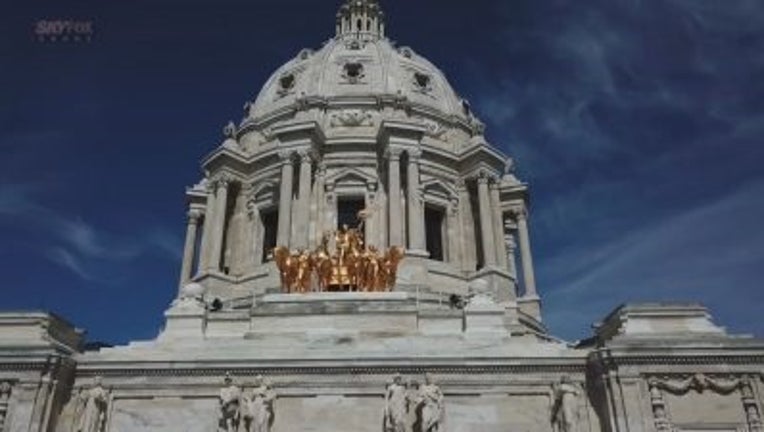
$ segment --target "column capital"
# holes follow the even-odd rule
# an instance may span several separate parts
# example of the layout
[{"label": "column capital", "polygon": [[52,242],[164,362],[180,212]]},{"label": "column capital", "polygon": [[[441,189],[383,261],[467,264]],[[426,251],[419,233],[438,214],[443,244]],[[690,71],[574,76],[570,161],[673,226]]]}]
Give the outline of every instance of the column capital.
[{"label": "column capital", "polygon": [[456,179],[455,184],[457,190],[460,191],[464,191],[468,188],[467,187],[466,179],[460,177]]},{"label": "column capital", "polygon": [[214,185],[213,187],[218,189],[223,188],[227,188],[232,181],[234,181],[232,177],[226,174],[221,174],[217,176],[216,176],[212,182]]},{"label": "column capital", "polygon": [[452,197],[449,201],[449,209],[452,215],[455,215],[459,213],[460,206],[459,205],[459,199],[455,197]]},{"label": "column capital", "polygon": [[417,161],[421,158],[423,151],[419,148],[407,148],[406,151],[409,157],[410,162],[411,161]]},{"label": "column capital", "polygon": [[190,209],[187,213],[188,222],[191,224],[197,224],[201,218],[203,214],[202,210],[196,209]]},{"label": "column capital", "polygon": [[378,184],[376,182],[372,181],[368,181],[367,184],[367,190],[372,193],[376,192],[378,188]]},{"label": "column capital", "polygon": [[385,149],[384,157],[389,160],[394,161],[399,161],[404,149],[400,147],[390,147],[390,146]]},{"label": "column capital", "polygon": [[279,150],[277,154],[282,164],[286,164],[291,162],[291,159],[294,152],[293,150]]},{"label": "column capital", "polygon": [[497,176],[486,169],[480,169],[476,176],[478,184],[496,183],[497,179]]},{"label": "column capital", "polygon": [[305,164],[307,163],[311,163],[316,159],[316,155],[314,151],[311,149],[299,149],[298,151],[297,149],[297,154],[300,159],[301,163]]},{"label": "column capital", "polygon": [[524,207],[514,207],[509,210],[509,213],[517,220],[526,220],[528,216],[528,212],[526,208]]}]

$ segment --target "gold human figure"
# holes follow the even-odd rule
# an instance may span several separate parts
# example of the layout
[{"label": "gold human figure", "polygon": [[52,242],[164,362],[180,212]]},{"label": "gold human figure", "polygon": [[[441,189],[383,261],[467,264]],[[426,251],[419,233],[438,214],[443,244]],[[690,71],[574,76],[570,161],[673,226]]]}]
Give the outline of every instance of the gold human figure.
[{"label": "gold human figure", "polygon": [[380,259],[377,248],[374,246],[370,246],[364,253],[365,270],[362,282],[362,291],[370,292],[379,290],[380,269],[381,271],[380,263]]},{"label": "gold human figure", "polygon": [[329,238],[329,234],[325,233],[322,237],[321,244],[317,249],[315,253],[315,260],[314,265],[318,278],[319,291],[327,291],[332,280],[333,264],[331,255],[328,248]]},{"label": "gold human figure", "polygon": [[313,261],[311,254],[306,250],[302,250],[298,252],[296,260],[297,268],[295,282],[295,288],[297,292],[303,293],[307,293],[310,289]]},{"label": "gold human figure", "polygon": [[349,247],[346,259],[346,264],[348,272],[350,288],[358,290],[360,289],[360,280],[362,279],[364,270],[364,262],[362,258],[363,254],[363,241],[358,230],[354,229],[348,230]]}]

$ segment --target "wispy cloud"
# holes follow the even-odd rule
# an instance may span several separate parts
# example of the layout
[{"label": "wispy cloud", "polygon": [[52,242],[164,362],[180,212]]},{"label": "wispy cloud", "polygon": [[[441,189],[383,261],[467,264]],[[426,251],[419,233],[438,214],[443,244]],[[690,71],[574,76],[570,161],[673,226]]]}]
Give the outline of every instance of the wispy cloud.
[{"label": "wispy cloud", "polygon": [[[735,193],[704,205],[647,225],[605,243],[598,244],[584,243],[541,262],[538,270],[544,277],[548,287],[549,316],[554,325],[562,325],[567,320],[575,320],[579,325],[598,316],[618,302],[667,299],[715,301],[726,297],[725,304],[738,307],[740,311],[758,307],[764,296],[756,281],[764,262],[764,230],[760,229],[760,221],[764,219],[764,182],[757,182],[745,186]],[[569,307],[573,298],[577,307],[573,311]],[[735,296],[746,300],[742,302],[733,302]]]},{"label": "wispy cloud", "polygon": [[78,257],[65,249],[60,247],[50,247],[46,253],[46,257],[55,263],[69,270],[84,280],[89,281],[98,280],[92,274],[85,270],[83,265]]},{"label": "wispy cloud", "polygon": [[16,224],[23,229],[31,228],[47,234],[43,236],[46,243],[42,248],[44,257],[52,262],[65,268],[84,280],[105,282],[112,279],[113,275],[105,276],[102,266],[129,262],[145,254],[151,254],[176,261],[180,259],[181,249],[181,240],[174,234],[162,228],[155,228],[146,234],[137,233],[130,237],[115,234],[103,229],[99,229],[80,218],[67,216],[38,202],[37,196],[44,188],[39,185],[17,183],[13,184],[0,185],[0,216],[4,216],[11,225]]}]

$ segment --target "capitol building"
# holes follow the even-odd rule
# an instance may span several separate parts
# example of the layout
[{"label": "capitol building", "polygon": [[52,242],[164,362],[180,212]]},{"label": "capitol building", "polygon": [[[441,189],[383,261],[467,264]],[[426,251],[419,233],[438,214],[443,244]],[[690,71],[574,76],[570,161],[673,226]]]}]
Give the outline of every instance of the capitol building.
[{"label": "capitol building", "polygon": [[468,102],[452,88],[443,72],[413,49],[387,38],[386,17],[378,0],[346,0],[335,16],[336,35],[317,49],[304,49],[271,75],[255,100],[246,103],[243,120],[226,125],[221,141],[201,162],[204,176],[185,190],[188,206],[182,266],[176,296],[165,312],[165,324],[155,339],[85,352],[82,330],[49,313],[0,313],[0,432],[669,432],[761,432],[764,389],[764,342],[745,335],[729,335],[699,303],[624,304],[598,321],[590,338],[571,345],[549,333],[544,323],[543,288],[537,289],[534,273],[528,185],[515,174],[513,159],[485,139],[485,127]]}]

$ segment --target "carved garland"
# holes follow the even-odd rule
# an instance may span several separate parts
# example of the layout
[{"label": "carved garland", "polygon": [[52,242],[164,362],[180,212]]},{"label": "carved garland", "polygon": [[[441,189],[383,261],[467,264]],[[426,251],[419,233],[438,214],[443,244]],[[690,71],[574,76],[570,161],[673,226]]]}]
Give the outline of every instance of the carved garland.
[{"label": "carved garland", "polygon": [[761,411],[753,390],[752,379],[750,375],[735,376],[711,376],[700,373],[689,376],[663,377],[654,376],[647,379],[656,430],[660,432],[674,430],[668,412],[663,391],[676,395],[683,395],[693,390],[702,393],[706,391],[712,391],[718,394],[727,395],[739,390],[749,430],[753,432],[762,432]]}]

